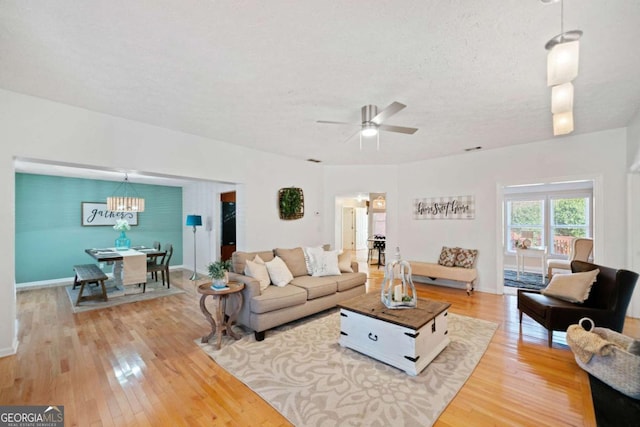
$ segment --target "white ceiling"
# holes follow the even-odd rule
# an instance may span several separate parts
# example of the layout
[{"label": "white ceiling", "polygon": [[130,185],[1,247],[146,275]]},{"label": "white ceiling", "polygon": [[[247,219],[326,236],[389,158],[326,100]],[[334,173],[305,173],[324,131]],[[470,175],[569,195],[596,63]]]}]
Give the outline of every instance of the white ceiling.
[{"label": "white ceiling", "polygon": [[[20,1],[0,1],[0,87],[96,111],[301,159],[316,158],[327,164],[395,164],[461,153],[465,148],[479,146],[490,149],[552,138],[549,89],[546,85],[546,41],[560,32],[560,4],[545,4],[539,0],[406,0],[402,1],[270,0],[162,0]],[[575,135],[626,126],[640,105],[640,0],[565,0],[565,29],[583,29],[579,76],[575,81]],[[383,108],[395,100],[408,106],[385,123],[420,128],[414,136],[384,132],[380,136],[380,152],[369,142],[360,153],[357,136],[342,142],[358,128],[319,124],[315,120],[360,122],[360,106],[371,103]]]}]

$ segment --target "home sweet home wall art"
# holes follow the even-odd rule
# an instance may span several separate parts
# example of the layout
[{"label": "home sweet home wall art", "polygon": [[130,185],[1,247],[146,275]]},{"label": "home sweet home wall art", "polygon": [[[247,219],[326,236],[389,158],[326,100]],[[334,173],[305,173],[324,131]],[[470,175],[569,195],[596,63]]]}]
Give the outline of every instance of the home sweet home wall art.
[{"label": "home sweet home wall art", "polygon": [[431,198],[424,198],[414,199],[413,214],[414,219],[475,219],[475,203],[474,196],[466,195],[468,196],[439,197]]}]

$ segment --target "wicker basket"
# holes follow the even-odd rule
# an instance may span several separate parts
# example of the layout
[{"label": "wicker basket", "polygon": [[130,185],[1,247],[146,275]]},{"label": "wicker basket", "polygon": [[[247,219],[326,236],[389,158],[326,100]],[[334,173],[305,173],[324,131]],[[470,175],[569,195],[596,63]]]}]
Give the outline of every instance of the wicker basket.
[{"label": "wicker basket", "polygon": [[[640,399],[640,356],[630,353],[626,350],[634,341],[633,339],[624,335],[606,328],[594,327],[585,330],[596,334],[607,341],[617,344],[617,346],[612,346],[610,354],[605,356],[595,355],[585,364],[577,355],[575,359],[580,367],[613,388],[630,397],[636,399]],[[575,355],[575,350],[572,346],[572,350]],[[582,319],[580,322],[582,326]]]}]

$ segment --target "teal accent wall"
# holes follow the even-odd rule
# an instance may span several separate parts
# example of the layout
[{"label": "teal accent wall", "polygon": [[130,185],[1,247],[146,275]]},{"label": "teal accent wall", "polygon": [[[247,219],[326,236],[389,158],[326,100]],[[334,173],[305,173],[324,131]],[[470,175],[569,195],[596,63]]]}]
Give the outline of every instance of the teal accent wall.
[{"label": "teal accent wall", "polygon": [[[21,283],[74,277],[73,265],[97,262],[83,251],[88,248],[99,248],[112,247],[119,233],[110,226],[81,226],[81,202],[106,202],[106,198],[114,193],[119,184],[118,182],[32,174],[16,173],[15,182],[15,271],[16,283]],[[163,247],[165,243],[173,243],[174,252],[170,265],[179,265],[183,263],[182,235],[183,231],[182,204],[182,188],[132,183],[134,190],[145,199],[145,211],[138,214],[138,224],[126,233],[131,240],[132,246],[139,245],[151,246],[154,241],[160,241]]]}]

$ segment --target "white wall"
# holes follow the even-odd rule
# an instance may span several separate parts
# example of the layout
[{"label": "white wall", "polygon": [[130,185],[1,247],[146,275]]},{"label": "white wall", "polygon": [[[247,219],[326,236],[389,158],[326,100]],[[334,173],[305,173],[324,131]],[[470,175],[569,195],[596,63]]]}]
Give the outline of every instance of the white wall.
[{"label": "white wall", "polygon": [[[124,170],[132,170],[238,184],[238,225],[243,237],[241,250],[267,249],[277,247],[291,247],[321,241],[322,217],[313,215],[312,211],[321,211],[323,198],[322,167],[305,161],[296,160],[192,135],[173,131],[11,92],[0,89],[0,128],[3,132],[0,147],[0,196],[5,203],[0,204],[0,237],[6,242],[14,242],[14,178],[13,159],[16,157]],[[13,353],[16,348],[14,250],[8,250],[0,260],[0,356]],[[305,205],[305,217],[295,221],[281,221],[278,216],[277,203],[277,190],[286,186],[296,186],[304,189]],[[184,209],[190,209],[193,203],[187,197]],[[184,258],[186,266],[191,259]]]},{"label": "white wall", "polygon": [[[597,255],[600,263],[613,267],[624,267],[626,263],[626,173],[626,134],[624,128],[591,134],[562,138],[494,150],[481,151],[405,165],[399,171],[399,224],[400,242],[405,258],[435,262],[443,245],[479,249],[477,264],[479,275],[477,290],[498,293],[498,270],[501,266],[503,249],[499,239],[501,235],[500,224],[501,213],[497,188],[506,185],[547,181],[550,177],[601,176],[603,188],[602,212],[599,222],[605,224],[599,236],[601,249]],[[415,220],[411,218],[414,198],[460,195],[475,195],[477,217],[473,220]]]}]

